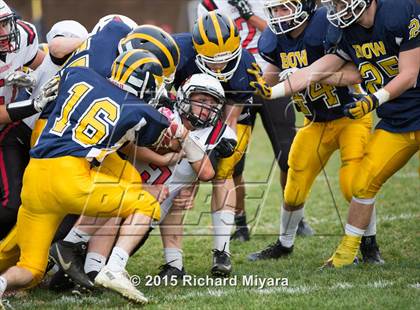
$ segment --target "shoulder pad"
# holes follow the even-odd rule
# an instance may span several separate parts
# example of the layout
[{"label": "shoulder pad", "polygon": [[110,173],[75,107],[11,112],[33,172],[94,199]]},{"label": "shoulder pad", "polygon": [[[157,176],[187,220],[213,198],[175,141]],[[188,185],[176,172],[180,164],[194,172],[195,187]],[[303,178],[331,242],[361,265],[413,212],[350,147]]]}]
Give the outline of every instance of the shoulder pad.
[{"label": "shoulder pad", "polygon": [[32,45],[34,42],[37,35],[36,29],[35,26],[29,23],[22,20],[16,20],[17,24],[26,34],[26,46]]}]

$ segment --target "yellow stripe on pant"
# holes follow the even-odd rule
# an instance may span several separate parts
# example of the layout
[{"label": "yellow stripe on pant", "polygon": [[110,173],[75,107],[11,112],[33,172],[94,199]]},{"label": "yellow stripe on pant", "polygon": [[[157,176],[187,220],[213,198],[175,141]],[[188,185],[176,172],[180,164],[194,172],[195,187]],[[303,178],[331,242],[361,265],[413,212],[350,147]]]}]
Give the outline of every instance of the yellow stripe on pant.
[{"label": "yellow stripe on pant", "polygon": [[229,158],[224,158],[219,161],[216,174],[215,179],[221,180],[228,179],[232,179],[233,175],[236,164],[240,161],[246,150],[251,136],[252,128],[250,125],[237,124],[237,136],[238,142],[233,154]]},{"label": "yellow stripe on pant", "polygon": [[42,159],[31,159],[23,177],[22,205],[19,211],[17,225],[18,244],[21,250],[21,255],[17,265],[29,270],[33,273],[36,282],[41,280],[47,264],[49,247],[58,226],[66,214],[82,214],[88,216],[112,217],[119,216],[124,218],[131,214],[141,213],[156,220],[160,218],[160,205],[151,194],[141,189],[141,184],[129,185],[118,177],[107,172],[104,173],[97,169],[91,169],[87,159],[68,156],[56,158]]}]

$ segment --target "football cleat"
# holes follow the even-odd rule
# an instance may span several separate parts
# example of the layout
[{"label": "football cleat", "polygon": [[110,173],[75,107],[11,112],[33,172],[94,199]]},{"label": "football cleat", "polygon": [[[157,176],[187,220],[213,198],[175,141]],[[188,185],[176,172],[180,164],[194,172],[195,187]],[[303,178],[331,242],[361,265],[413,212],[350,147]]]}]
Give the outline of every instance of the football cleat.
[{"label": "football cleat", "polygon": [[60,269],[59,271],[58,271],[52,276],[48,286],[49,289],[57,292],[61,292],[69,290],[74,288],[75,284],[71,281],[70,280],[68,276],[66,278],[64,271]]},{"label": "football cleat", "polygon": [[311,227],[308,222],[307,223],[303,217],[302,220],[299,222],[298,227],[296,234],[300,236],[313,236],[315,233],[313,229]]},{"label": "football cleat", "polygon": [[271,259],[276,259],[290,255],[293,251],[293,246],[289,248],[285,247],[281,244],[280,240],[277,240],[275,243],[271,244],[266,248],[258,252],[253,253],[249,255],[248,256],[248,260],[253,261]]},{"label": "football cleat", "polygon": [[133,284],[130,279],[129,274],[125,270],[121,272],[114,272],[110,270],[106,265],[100,271],[95,279],[95,284],[109,289],[119,293],[123,296],[137,303],[142,304],[147,304],[148,300]]},{"label": "football cleat", "polygon": [[231,274],[232,270],[232,267],[230,258],[230,254],[225,251],[222,251],[215,249],[213,251],[213,264],[211,270],[211,274],[216,277],[227,277]]},{"label": "football cleat", "polygon": [[168,264],[165,264],[159,267],[160,271],[157,275],[161,278],[168,277],[166,278],[171,279],[174,277],[177,279],[182,279],[186,274],[185,270],[183,267],[182,270],[181,270]]},{"label": "football cleat", "polygon": [[230,239],[231,240],[237,240],[241,242],[249,241],[250,240],[250,236],[248,227],[246,223],[246,215],[244,214],[242,215],[235,215],[235,219],[236,229],[232,235]]},{"label": "football cleat", "polygon": [[84,272],[84,261],[86,254],[86,243],[82,242],[76,243],[72,243],[61,240],[62,241],[55,242],[51,247],[50,252],[50,256],[63,272],[67,276],[76,284],[87,289],[94,289],[94,284]]},{"label": "football cleat", "polygon": [[385,263],[384,259],[381,256],[381,255],[378,244],[376,242],[376,236],[369,236],[365,237],[362,237],[360,248],[360,250],[362,254],[362,260],[364,263],[375,264],[381,265]]}]

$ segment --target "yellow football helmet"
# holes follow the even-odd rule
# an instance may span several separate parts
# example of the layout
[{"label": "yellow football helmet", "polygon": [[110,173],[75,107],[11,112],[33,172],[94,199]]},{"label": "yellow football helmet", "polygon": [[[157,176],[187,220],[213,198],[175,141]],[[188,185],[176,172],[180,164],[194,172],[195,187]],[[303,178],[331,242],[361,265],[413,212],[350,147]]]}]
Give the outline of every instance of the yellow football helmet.
[{"label": "yellow football helmet", "polygon": [[143,49],[151,52],[158,58],[162,65],[165,79],[165,83],[169,84],[173,82],[176,69],[180,59],[180,51],[178,46],[172,36],[159,27],[151,25],[143,25],[135,28],[124,38],[119,42],[119,46],[118,48],[120,53],[134,49]]},{"label": "yellow football helmet", "polygon": [[201,71],[219,79],[219,80],[224,81],[231,79],[239,65],[241,59],[242,51],[240,38],[238,30],[231,18],[216,12],[212,11],[198,18],[194,26],[192,33],[194,47],[197,53],[196,60],[197,65]]},{"label": "yellow football helmet", "polygon": [[112,66],[110,79],[114,84],[138,97],[148,103],[155,103],[161,94],[155,90],[161,89],[161,85],[163,84],[163,71],[162,66],[158,59],[150,52],[145,50],[136,49],[120,54],[115,60]]}]

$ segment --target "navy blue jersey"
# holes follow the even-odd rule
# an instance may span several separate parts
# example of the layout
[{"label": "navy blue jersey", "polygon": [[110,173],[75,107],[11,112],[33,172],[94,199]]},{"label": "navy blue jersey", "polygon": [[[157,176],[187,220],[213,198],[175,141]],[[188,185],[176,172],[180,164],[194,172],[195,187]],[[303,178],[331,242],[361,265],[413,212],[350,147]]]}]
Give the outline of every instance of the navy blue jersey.
[{"label": "navy blue jersey", "polygon": [[[328,37],[329,45],[334,47],[329,50],[347,61],[353,61],[358,67],[364,80],[363,85],[369,93],[373,93],[388,84],[398,73],[398,58],[400,53],[420,46],[420,6],[416,0],[378,0],[378,5],[376,13],[374,26],[368,30],[356,23],[342,30],[330,31],[331,35]],[[377,114],[381,119],[377,127],[392,132],[407,132],[420,130],[420,75],[419,75],[416,87],[409,89],[397,98],[383,104],[377,109]]]},{"label": "navy blue jersey", "polygon": [[[255,79],[251,75],[247,73],[247,69],[252,69],[251,63],[256,62],[255,58],[246,50],[243,48],[240,63],[232,78],[226,82],[220,81],[226,93],[226,98],[238,103],[244,103],[252,97],[254,90],[248,84]],[[180,49],[181,59],[176,71],[174,85],[176,89],[188,78],[192,75],[198,73],[202,73],[196,64],[195,60],[197,54],[194,48],[191,33],[181,33],[173,35],[173,36]],[[234,64],[232,60],[225,70],[230,70]]]},{"label": "navy blue jersey", "polygon": [[61,79],[58,97],[46,125],[35,146],[30,152],[30,156],[36,158],[49,158],[65,156],[85,157],[89,160],[94,159],[100,161],[108,154],[115,151],[128,141],[133,141],[139,145],[151,145],[157,141],[164,129],[168,127],[168,120],[151,106],[146,104],[136,97],[122,90],[94,71],[88,68],[78,67],[70,67],[61,72]]},{"label": "navy blue jersey", "polygon": [[[259,40],[258,46],[261,56],[268,62],[276,66],[282,70],[307,67],[325,55],[324,41],[329,27],[329,22],[326,16],[327,11],[325,7],[317,10],[309,21],[303,33],[298,37],[294,39],[287,35],[276,35],[268,28],[263,32]],[[308,87],[307,91],[296,94],[292,97],[297,109],[304,113],[307,118],[316,122],[330,121],[339,118],[344,117],[342,106],[354,100],[347,87],[336,87],[329,85],[314,83]]]},{"label": "navy blue jersey", "polygon": [[[110,77],[112,64],[119,54],[118,51],[118,45],[121,39],[125,37],[131,30],[125,23],[117,21],[111,21],[100,31],[87,39],[82,44],[69,58],[63,66],[63,70],[68,67],[87,67],[92,69],[104,77]],[[50,114],[54,104],[48,104],[41,115],[41,118],[48,118],[49,113]]]}]

